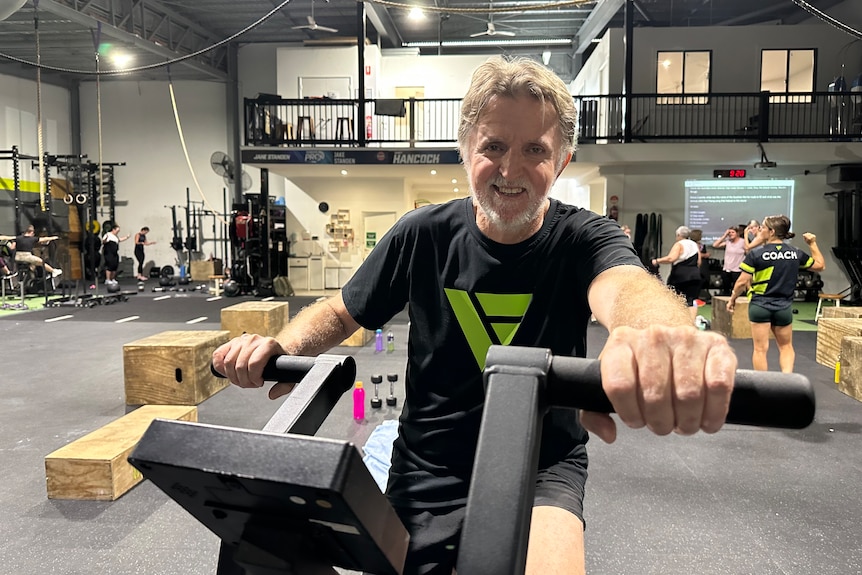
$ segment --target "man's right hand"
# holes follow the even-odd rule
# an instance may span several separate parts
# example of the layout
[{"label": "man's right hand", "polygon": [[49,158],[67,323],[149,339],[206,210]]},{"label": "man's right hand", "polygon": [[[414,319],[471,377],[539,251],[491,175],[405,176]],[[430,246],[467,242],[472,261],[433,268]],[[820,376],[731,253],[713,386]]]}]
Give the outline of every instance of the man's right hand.
[{"label": "man's right hand", "polygon": [[[287,353],[276,339],[255,334],[244,334],[217,348],[212,354],[212,363],[215,370],[224,375],[234,384],[244,388],[262,387],[264,383],[263,376],[263,369],[271,357]],[[281,383],[273,386],[269,392],[269,398],[275,399],[288,393],[293,389],[296,383]]]}]

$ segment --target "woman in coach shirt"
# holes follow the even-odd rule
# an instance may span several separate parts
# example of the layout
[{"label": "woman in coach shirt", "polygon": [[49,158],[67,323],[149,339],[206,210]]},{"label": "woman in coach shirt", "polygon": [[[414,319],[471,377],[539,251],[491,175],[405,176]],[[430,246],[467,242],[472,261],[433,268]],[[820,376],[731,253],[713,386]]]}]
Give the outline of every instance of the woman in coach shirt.
[{"label": "woman in coach shirt", "polygon": [[759,245],[748,253],[740,266],[741,273],[732,291],[726,310],[733,312],[736,299],[750,286],[749,320],[751,324],[753,346],[752,363],[755,370],[767,371],[767,356],[770,328],[779,348],[779,363],[782,372],[788,373],[794,370],[795,354],[792,344],[792,303],[799,269],[822,271],[825,267],[824,259],[816,243],[816,235],[804,232],[803,238],[811,251],[811,255],[785,242],[796,235],[790,231],[791,222],[789,218],[783,215],[765,217],[755,240]]}]

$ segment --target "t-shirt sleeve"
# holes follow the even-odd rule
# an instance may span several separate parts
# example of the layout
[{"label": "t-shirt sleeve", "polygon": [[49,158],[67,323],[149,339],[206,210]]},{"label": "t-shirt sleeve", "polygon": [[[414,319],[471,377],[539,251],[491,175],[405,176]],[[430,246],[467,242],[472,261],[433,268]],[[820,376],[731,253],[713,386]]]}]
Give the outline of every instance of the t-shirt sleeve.
[{"label": "t-shirt sleeve", "polygon": [[375,329],[382,326],[396,314],[403,310],[407,303],[410,259],[409,250],[405,248],[411,235],[411,225],[403,218],[386,232],[351,278],[342,288],[342,297],[348,312],[359,324],[367,329]]}]

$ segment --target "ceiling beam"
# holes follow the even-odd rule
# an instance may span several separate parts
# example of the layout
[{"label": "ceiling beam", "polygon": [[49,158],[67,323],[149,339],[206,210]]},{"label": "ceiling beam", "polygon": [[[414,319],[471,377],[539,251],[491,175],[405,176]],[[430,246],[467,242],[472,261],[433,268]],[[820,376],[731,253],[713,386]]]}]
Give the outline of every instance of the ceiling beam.
[{"label": "ceiling beam", "polygon": [[574,53],[579,54],[587,50],[593,39],[599,36],[623,6],[626,0],[603,0],[595,7],[579,30],[574,43],[577,46]]},{"label": "ceiling beam", "polygon": [[377,31],[380,37],[388,39],[393,47],[400,48],[403,43],[403,39],[394,22],[388,9],[373,2],[366,4],[367,11],[366,15],[368,19]]},{"label": "ceiling beam", "polygon": [[[94,29],[101,26],[101,34],[136,47],[168,60],[173,60],[183,55],[118,28],[113,25],[90,16],[54,0],[39,0],[39,9],[67,19],[78,24]],[[214,67],[205,64],[191,57],[175,65],[187,67],[221,81],[228,81],[227,73]]]}]

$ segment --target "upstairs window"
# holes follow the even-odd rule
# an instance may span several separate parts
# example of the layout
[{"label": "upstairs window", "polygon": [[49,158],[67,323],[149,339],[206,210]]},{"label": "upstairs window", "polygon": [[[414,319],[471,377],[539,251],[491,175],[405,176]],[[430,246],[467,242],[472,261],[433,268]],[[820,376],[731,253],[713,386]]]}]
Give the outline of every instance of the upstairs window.
[{"label": "upstairs window", "polygon": [[678,97],[658,97],[658,104],[705,104],[709,101],[707,96],[689,96],[693,94],[709,94],[710,85],[711,51],[669,51],[657,53],[657,64],[656,85],[658,94],[678,94],[683,95]]},{"label": "upstairs window", "polygon": [[814,89],[814,73],[815,51],[811,49],[783,49],[781,50],[762,50],[761,65],[761,91],[770,91],[770,103],[808,103],[812,101],[812,93]]}]

